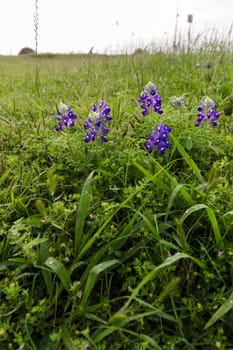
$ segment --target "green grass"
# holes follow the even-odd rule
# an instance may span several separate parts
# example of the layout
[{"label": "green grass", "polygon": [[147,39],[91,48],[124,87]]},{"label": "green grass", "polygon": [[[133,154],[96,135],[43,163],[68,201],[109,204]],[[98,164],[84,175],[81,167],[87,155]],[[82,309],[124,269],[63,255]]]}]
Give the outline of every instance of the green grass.
[{"label": "green grass", "polygon": [[[0,349],[54,350],[74,350],[91,348],[100,350],[141,349],[181,350],[198,349],[233,349],[232,323],[233,263],[233,143],[232,139],[233,91],[233,52],[215,49],[192,53],[149,54],[145,52],[132,56],[80,55],[47,55],[8,57],[0,57],[0,291]],[[84,143],[85,131],[83,127],[90,107],[101,99],[105,100],[111,109],[110,131],[107,143],[96,142]],[[153,112],[143,118],[137,99],[148,81],[155,83],[162,99],[164,113],[160,116]],[[148,136],[159,121],[172,127],[170,147],[162,157],[157,151],[146,153],[145,144]],[[215,100],[221,115],[215,128],[206,122],[195,128],[198,104],[206,95]],[[60,101],[70,105],[77,115],[76,126],[58,133],[54,130],[57,124],[54,115]],[[170,99],[174,96],[185,96],[189,107],[176,109],[171,106]],[[209,69],[204,66],[207,59],[212,63]],[[198,62],[202,66],[198,69],[194,68]]]}]

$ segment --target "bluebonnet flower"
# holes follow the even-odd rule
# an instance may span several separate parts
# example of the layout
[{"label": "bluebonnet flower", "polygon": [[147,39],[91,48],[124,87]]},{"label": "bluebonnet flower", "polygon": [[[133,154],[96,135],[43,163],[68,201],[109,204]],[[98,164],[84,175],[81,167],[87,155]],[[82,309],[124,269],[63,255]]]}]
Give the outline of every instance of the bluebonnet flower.
[{"label": "bluebonnet flower", "polygon": [[198,62],[195,67],[197,69],[201,68],[200,67],[200,64]]},{"label": "bluebonnet flower", "polygon": [[203,101],[200,104],[197,109],[199,113],[198,112],[197,120],[195,126],[200,126],[201,122],[204,120],[208,119],[214,127],[215,126],[217,125],[217,121],[220,115],[221,114],[216,111],[216,104],[213,100],[208,97],[205,97]]},{"label": "bluebonnet flower", "polygon": [[171,132],[172,128],[170,128],[165,124],[158,124],[156,130],[153,130],[147,141],[146,146],[147,151],[150,151],[156,146],[157,151],[162,155],[164,154],[166,149],[172,146],[171,145],[169,142],[169,139],[168,134]]},{"label": "bluebonnet flower", "polygon": [[205,66],[208,70],[211,66],[211,64],[209,60],[205,63],[207,64]]},{"label": "bluebonnet flower", "polygon": [[149,81],[147,85],[145,86],[143,91],[140,96],[138,100],[141,104],[142,111],[142,115],[145,116],[149,113],[150,109],[152,109],[153,108],[156,113],[161,114],[164,112],[161,109],[162,101],[161,97],[158,94],[156,85]]},{"label": "bluebonnet flower", "polygon": [[60,131],[67,127],[73,127],[75,124],[75,119],[77,119],[77,115],[74,114],[72,108],[68,105],[63,104],[65,103],[60,103],[58,107],[57,108],[57,115],[55,115],[55,119],[58,120],[58,125],[55,129],[56,131]]},{"label": "bluebonnet flower", "polygon": [[186,109],[188,106],[188,104],[186,98],[183,96],[179,97],[175,96],[172,96],[170,99],[170,101],[171,105],[175,108],[181,108],[179,107],[184,106]]},{"label": "bluebonnet flower", "polygon": [[84,125],[84,129],[87,131],[86,136],[87,137],[83,140],[86,142],[94,141],[98,135],[100,138],[103,142],[107,142],[107,136],[109,132],[109,130],[106,125],[113,118],[108,114],[110,113],[110,109],[106,103],[102,100],[100,100],[98,107],[95,103],[90,109],[90,111],[87,119]]}]

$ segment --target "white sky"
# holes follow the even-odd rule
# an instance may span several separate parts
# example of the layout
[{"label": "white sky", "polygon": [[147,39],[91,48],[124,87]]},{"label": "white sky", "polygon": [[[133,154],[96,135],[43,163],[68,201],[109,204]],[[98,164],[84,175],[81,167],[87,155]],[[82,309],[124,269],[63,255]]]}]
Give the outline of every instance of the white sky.
[{"label": "white sky", "polygon": [[[38,52],[53,52],[57,53],[80,52],[87,52],[94,46],[93,52],[103,52],[109,53],[118,51],[127,52],[129,47],[144,47],[153,42],[160,43],[169,40],[173,40],[178,2],[178,30],[186,39],[188,30],[187,15],[193,14],[192,35],[199,33],[205,35],[207,31],[214,28],[219,33],[227,34],[233,21],[233,0],[101,0],[39,0],[39,25]],[[0,54],[6,55],[10,54],[17,55],[21,48],[27,46],[35,49],[33,17],[34,11],[34,0],[0,0]]]}]

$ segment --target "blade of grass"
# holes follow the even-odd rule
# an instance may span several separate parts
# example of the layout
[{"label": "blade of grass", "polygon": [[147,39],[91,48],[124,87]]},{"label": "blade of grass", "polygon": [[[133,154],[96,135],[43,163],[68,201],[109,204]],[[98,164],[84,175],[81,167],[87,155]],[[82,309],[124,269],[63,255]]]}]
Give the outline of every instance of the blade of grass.
[{"label": "blade of grass", "polygon": [[107,261],[106,261],[97,265],[92,268],[88,276],[87,280],[83,294],[80,304],[81,306],[85,306],[87,302],[91,292],[96,282],[99,275],[103,272],[109,269],[118,264],[120,264],[120,261],[116,259],[111,260]]},{"label": "blade of grass", "polygon": [[181,145],[173,134],[170,135],[170,136],[174,144],[175,145],[182,156],[183,158],[190,167],[197,178],[201,183],[205,183],[205,181],[201,174],[200,170],[194,161]]},{"label": "blade of grass", "polygon": [[231,294],[224,304],[222,304],[220,308],[214,313],[210,319],[206,324],[204,328],[204,330],[205,330],[210,327],[216,322],[220,319],[228,312],[233,308],[233,291]]},{"label": "blade of grass", "polygon": [[217,265],[215,261],[214,261],[206,248],[202,243],[201,246],[201,251],[202,249],[205,253],[217,274],[219,279],[222,283],[227,289],[226,281],[224,281],[224,279],[222,275],[220,270],[218,268],[218,263]]},{"label": "blade of grass", "polygon": [[158,176],[161,171],[160,169],[158,172],[157,172],[149,178],[139,186],[133,191],[129,195],[125,200],[120,203],[114,212],[110,215],[108,217],[104,223],[102,225],[96,232],[87,242],[82,248],[78,255],[77,259],[81,259],[94,243],[106,226],[110,223],[113,218],[118,212],[121,209],[136,195],[142,191],[148,184],[149,182],[153,181],[154,178],[158,177]]},{"label": "blade of grass", "polygon": [[67,327],[64,324],[61,328],[61,337],[65,346],[66,349],[69,350],[77,350],[78,348],[74,343],[72,339],[69,334]]},{"label": "blade of grass", "polygon": [[171,194],[169,198],[166,212],[165,221],[167,221],[171,208],[175,199],[175,198],[184,185],[182,184],[178,184],[174,189]]},{"label": "blade of grass", "polygon": [[93,338],[94,342],[97,343],[101,341],[109,335],[117,331],[126,333],[134,336],[134,338],[138,338],[143,340],[147,342],[147,344],[150,344],[150,349],[161,350],[161,348],[156,341],[147,335],[145,334],[140,334],[127,329],[122,325],[120,326],[112,326],[106,327],[102,330],[101,328],[98,333]]},{"label": "blade of grass", "polygon": [[[48,259],[49,255],[49,248],[48,241],[45,241],[39,245],[39,257],[41,265],[44,265],[45,261]],[[44,269],[42,269],[42,273],[47,290],[49,295],[49,299],[51,300],[53,296],[53,289],[51,276],[51,272]]]},{"label": "blade of grass", "polygon": [[206,209],[211,225],[214,233],[217,246],[222,249],[223,247],[223,241],[218,224],[216,217],[213,210],[211,208],[204,204],[196,204],[185,211],[185,212],[181,218],[181,223],[183,223],[188,216],[199,210]]},{"label": "blade of grass", "polygon": [[154,236],[157,241],[160,241],[160,236],[159,232],[156,228],[151,222],[145,215],[138,211],[135,212],[139,215],[138,216],[142,217],[142,218],[144,221],[149,230],[153,233]]},{"label": "blade of grass", "polygon": [[5,173],[3,173],[3,174],[0,178],[0,185],[2,185],[9,175],[11,171],[11,169],[7,169],[9,170],[5,171]]},{"label": "blade of grass", "polygon": [[[155,177],[157,178],[153,178],[153,183],[154,183],[161,189],[165,192],[168,193],[170,193],[170,187],[164,183],[164,182],[160,180],[159,176]],[[146,169],[141,165],[135,161],[134,160],[134,164],[147,178],[151,178],[152,180],[153,174]]]},{"label": "blade of grass", "polygon": [[[176,179],[175,177],[174,177],[163,167],[152,157],[151,156],[151,160],[156,164],[157,168],[167,176],[173,186],[178,186],[179,184]],[[188,204],[190,205],[194,202],[192,197],[186,190],[184,186],[184,184],[181,188],[180,186],[180,192],[183,197]],[[170,187],[162,183],[162,185],[160,180],[158,183],[158,176],[157,178],[153,178],[153,180],[152,181],[167,193],[169,194],[171,191]],[[135,166],[137,166],[139,170],[141,170],[146,177],[152,178],[153,175],[136,162],[134,162]]]},{"label": "blade of grass", "polygon": [[80,249],[83,232],[85,221],[88,211],[90,201],[91,193],[92,178],[93,178],[94,171],[92,171],[87,178],[83,186],[80,198],[79,205],[77,212],[75,227],[75,254],[77,255]]},{"label": "blade of grass", "polygon": [[52,257],[50,257],[45,261],[45,265],[49,267],[59,278],[62,284],[62,286],[67,290],[65,291],[70,291],[71,283],[71,281],[69,273],[63,264],[56,259]]},{"label": "blade of grass", "polygon": [[210,220],[215,237],[216,242],[219,248],[222,249],[223,249],[223,240],[221,234],[216,217],[213,210],[209,207],[206,208],[206,209]]},{"label": "blade of grass", "polygon": [[157,317],[174,322],[176,322],[176,319],[171,315],[166,313],[160,309],[155,307],[155,306],[139,298],[136,298],[134,299],[140,306],[144,306],[145,308],[149,308],[150,310],[154,310]]},{"label": "blade of grass", "polygon": [[202,262],[195,258],[187,254],[178,252],[179,253],[176,253],[172,256],[168,257],[163,263],[158,266],[157,266],[149,273],[145,276],[135,289],[134,288],[131,295],[123,307],[123,309],[126,309],[134,298],[136,298],[141,288],[147,283],[154,278],[157,272],[158,271],[175,263],[179,260],[181,259],[188,258],[192,260],[196,263],[202,268],[206,267],[205,266]]},{"label": "blade of grass", "polygon": [[208,207],[204,204],[196,204],[186,210],[182,216],[180,220],[183,223],[187,217],[194,213],[195,212],[202,209],[206,209]]}]

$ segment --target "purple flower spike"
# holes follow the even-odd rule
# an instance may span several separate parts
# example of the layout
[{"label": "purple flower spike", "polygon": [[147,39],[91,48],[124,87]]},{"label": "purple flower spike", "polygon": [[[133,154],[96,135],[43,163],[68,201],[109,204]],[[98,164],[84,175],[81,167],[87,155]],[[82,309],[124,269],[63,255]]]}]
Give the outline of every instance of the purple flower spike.
[{"label": "purple flower spike", "polygon": [[55,119],[58,121],[58,125],[55,129],[56,131],[60,131],[67,127],[74,127],[75,123],[75,121],[73,120],[77,119],[77,115],[74,114],[73,111],[69,105],[66,105],[62,103],[61,102],[57,108],[57,115],[55,115]]},{"label": "purple flower spike", "polygon": [[152,149],[156,146],[157,151],[162,155],[164,154],[166,149],[172,146],[171,145],[169,142],[169,138],[168,135],[171,131],[173,129],[169,128],[166,124],[158,124],[156,130],[153,130],[147,141],[146,146],[147,151],[152,151]]},{"label": "purple flower spike", "polygon": [[207,64],[205,66],[208,70],[211,66],[211,64],[209,60],[205,63]]},{"label": "purple flower spike", "polygon": [[102,141],[103,142],[107,142],[107,136],[109,132],[109,130],[106,126],[108,122],[112,120],[112,117],[108,114],[110,113],[110,109],[106,103],[102,100],[100,100],[98,107],[95,103],[90,109],[90,111],[87,119],[84,125],[84,129],[86,130],[86,137],[84,140],[87,144],[91,141],[95,141],[96,137],[99,136],[99,137]]},{"label": "purple flower spike", "polygon": [[189,107],[188,106],[188,104],[186,98],[183,96],[179,97],[175,96],[173,96],[170,98],[170,102],[172,106],[173,107],[179,109],[182,105],[185,108]]},{"label": "purple flower spike", "polygon": [[200,126],[200,125],[204,120],[208,119],[213,126],[217,126],[217,121],[220,115],[221,114],[216,111],[216,103],[208,97],[205,97],[205,98],[200,104],[197,109],[198,113],[197,120],[195,126]]},{"label": "purple flower spike", "polygon": [[156,113],[161,114],[164,112],[161,110],[162,100],[160,96],[159,96],[157,92],[157,88],[152,82],[148,82],[148,83],[145,87],[138,100],[139,103],[141,103],[142,113],[143,116],[145,116],[149,113],[150,109],[153,109]]}]

